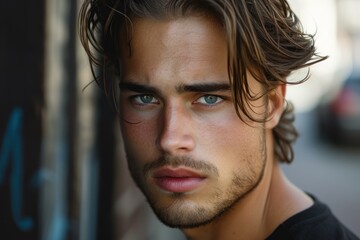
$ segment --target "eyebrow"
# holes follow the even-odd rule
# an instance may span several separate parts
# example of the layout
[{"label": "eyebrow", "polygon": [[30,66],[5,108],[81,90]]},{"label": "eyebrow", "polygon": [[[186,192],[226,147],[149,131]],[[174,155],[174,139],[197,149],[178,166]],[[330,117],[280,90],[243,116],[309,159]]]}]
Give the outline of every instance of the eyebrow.
[{"label": "eyebrow", "polygon": [[226,83],[201,83],[199,84],[183,84],[179,86],[176,87],[177,92],[181,93],[186,92],[208,92],[225,91],[229,91],[230,89],[230,85]]},{"label": "eyebrow", "polygon": [[128,82],[120,82],[119,86],[121,90],[126,90],[141,93],[158,94],[159,92],[156,88],[149,86],[141,84]]},{"label": "eyebrow", "polygon": [[[231,86],[227,83],[200,83],[198,84],[182,84],[178,86],[176,86],[176,90],[178,93],[193,92],[201,92],[205,93],[221,91],[229,91]],[[129,82],[121,82],[119,85],[121,90],[127,90],[136,92],[140,93],[159,94],[159,90],[156,88],[149,86],[141,84]]]}]

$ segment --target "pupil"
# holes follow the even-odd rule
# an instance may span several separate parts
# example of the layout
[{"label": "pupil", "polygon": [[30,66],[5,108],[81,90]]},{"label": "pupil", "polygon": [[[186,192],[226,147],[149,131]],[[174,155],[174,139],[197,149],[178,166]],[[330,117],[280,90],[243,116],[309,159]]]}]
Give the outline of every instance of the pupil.
[{"label": "pupil", "polygon": [[206,103],[211,104],[212,104],[216,103],[217,99],[217,97],[215,96],[206,96],[205,99]]},{"label": "pupil", "polygon": [[142,102],[146,103],[150,103],[152,101],[152,97],[148,95],[143,95],[145,96],[141,96],[141,98]]}]

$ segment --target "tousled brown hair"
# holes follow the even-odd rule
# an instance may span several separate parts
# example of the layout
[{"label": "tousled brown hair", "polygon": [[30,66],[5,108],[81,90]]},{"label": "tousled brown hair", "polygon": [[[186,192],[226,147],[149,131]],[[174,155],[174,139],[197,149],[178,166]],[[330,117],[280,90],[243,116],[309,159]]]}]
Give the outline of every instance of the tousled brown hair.
[{"label": "tousled brown hair", "polygon": [[[80,39],[88,55],[95,80],[107,95],[114,97],[115,77],[121,77],[121,44],[128,40],[122,30],[131,30],[131,19],[135,17],[167,19],[182,17],[193,14],[207,14],[215,17],[222,26],[226,35],[228,50],[228,71],[233,93],[235,108],[240,118],[242,118],[242,113],[253,121],[263,121],[254,118],[250,111],[252,101],[266,95],[280,84],[297,84],[306,81],[309,77],[309,73],[303,78],[295,82],[288,82],[287,78],[292,71],[309,66],[326,58],[316,54],[314,35],[304,33],[299,20],[290,7],[286,0],[151,0],[85,0],[80,11],[79,20]],[[294,157],[292,144],[299,135],[293,125],[294,117],[293,107],[291,103],[287,102],[278,125],[274,128],[273,133],[275,141],[275,153],[280,161],[290,163]],[[252,94],[248,84],[246,73],[248,71],[259,82],[264,86],[264,92],[261,96]],[[100,74],[95,73],[98,66],[100,70]]]}]

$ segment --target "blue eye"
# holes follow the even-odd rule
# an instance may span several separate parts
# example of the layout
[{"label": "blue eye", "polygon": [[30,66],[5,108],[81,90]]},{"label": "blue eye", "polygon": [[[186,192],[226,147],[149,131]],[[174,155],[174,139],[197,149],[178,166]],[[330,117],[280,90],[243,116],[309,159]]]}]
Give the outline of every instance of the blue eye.
[{"label": "blue eye", "polygon": [[201,97],[197,100],[197,101],[202,104],[207,105],[214,105],[224,100],[220,97],[215,95],[206,95]]},{"label": "blue eye", "polygon": [[142,95],[144,96],[140,96],[140,100],[144,103],[151,103],[154,97],[147,95]]},{"label": "blue eye", "polygon": [[157,104],[159,102],[154,96],[150,95],[138,95],[133,97],[133,101],[137,104],[145,105],[148,104]]}]

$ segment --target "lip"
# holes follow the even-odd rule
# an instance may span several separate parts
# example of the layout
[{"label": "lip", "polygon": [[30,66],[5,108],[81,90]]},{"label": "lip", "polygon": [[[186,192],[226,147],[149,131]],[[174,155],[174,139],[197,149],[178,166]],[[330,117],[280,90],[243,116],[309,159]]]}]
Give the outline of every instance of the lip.
[{"label": "lip", "polygon": [[154,173],[153,176],[156,184],[159,188],[168,192],[179,193],[189,192],[194,190],[202,185],[205,181],[205,177],[198,173],[187,169],[181,168],[172,169],[170,168],[161,168]]}]

